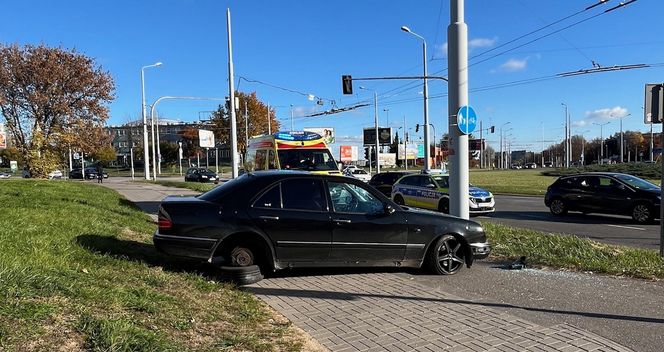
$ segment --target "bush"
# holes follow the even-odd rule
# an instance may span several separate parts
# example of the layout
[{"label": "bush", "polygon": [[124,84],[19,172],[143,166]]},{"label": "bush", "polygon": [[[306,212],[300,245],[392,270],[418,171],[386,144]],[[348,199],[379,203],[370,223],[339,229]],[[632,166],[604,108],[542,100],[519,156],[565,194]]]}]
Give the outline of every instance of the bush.
[{"label": "bush", "polygon": [[647,179],[659,179],[661,176],[661,163],[624,163],[620,164],[591,165],[580,167],[574,167],[566,169],[554,169],[543,171],[540,173],[545,176],[556,176],[571,175],[586,172],[611,172],[624,173]]}]

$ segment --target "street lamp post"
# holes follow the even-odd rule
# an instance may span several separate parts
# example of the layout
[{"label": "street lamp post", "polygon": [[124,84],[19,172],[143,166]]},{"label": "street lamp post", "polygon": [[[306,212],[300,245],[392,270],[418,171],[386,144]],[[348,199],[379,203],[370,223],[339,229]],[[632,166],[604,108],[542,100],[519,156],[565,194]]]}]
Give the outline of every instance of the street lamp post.
[{"label": "street lamp post", "polygon": [[569,137],[569,133],[570,127],[568,121],[569,116],[568,112],[568,108],[567,104],[563,103],[561,103],[565,108],[565,164],[566,168],[570,168],[571,151]]},{"label": "street lamp post", "polygon": [[[378,128],[378,118],[377,97],[377,93],[374,89],[373,91],[374,95],[374,117],[375,137],[376,163],[376,173],[380,173],[379,143]],[[360,89],[372,91],[368,89],[360,85]],[[371,152],[369,149],[369,156],[371,156]]]},{"label": "street lamp post", "polygon": [[581,161],[581,166],[585,166],[585,139],[583,135],[584,133],[589,132],[591,131],[589,130],[585,130],[583,131],[578,131],[577,134],[578,132],[581,136],[581,140],[582,146],[580,157]]},{"label": "street lamp post", "polygon": [[627,117],[631,115],[631,114],[632,113],[628,114],[619,118],[620,120],[620,162],[623,163],[623,151],[624,153],[623,146],[623,133],[622,122],[623,118]]},{"label": "street lamp post", "polygon": [[500,131],[500,155],[499,162],[500,160],[500,165],[499,169],[503,169],[504,167],[503,145],[503,127],[511,123],[511,121],[503,124],[499,127]]},{"label": "street lamp post", "polygon": [[600,160],[599,164],[603,164],[603,158],[604,160],[603,154],[604,156],[603,139],[603,126],[608,124],[611,122],[608,122],[604,123],[594,123],[592,124],[600,126]]},{"label": "street lamp post", "polygon": [[[145,95],[144,72],[145,68],[156,67],[162,65],[161,61],[154,64],[141,67],[141,96],[142,108],[143,130],[143,140],[144,162],[144,176],[146,180],[150,180],[149,159],[148,141],[147,120],[146,112]],[[153,144],[154,142],[154,128],[152,131]]]},{"label": "street lamp post", "polygon": [[430,169],[430,155],[429,132],[428,100],[427,68],[426,40],[418,34],[413,32],[406,26],[402,26],[401,29],[403,31],[413,35],[418,38],[422,41],[423,59],[423,68],[424,72],[423,79],[423,86],[424,108],[424,130],[425,160],[424,169]]}]

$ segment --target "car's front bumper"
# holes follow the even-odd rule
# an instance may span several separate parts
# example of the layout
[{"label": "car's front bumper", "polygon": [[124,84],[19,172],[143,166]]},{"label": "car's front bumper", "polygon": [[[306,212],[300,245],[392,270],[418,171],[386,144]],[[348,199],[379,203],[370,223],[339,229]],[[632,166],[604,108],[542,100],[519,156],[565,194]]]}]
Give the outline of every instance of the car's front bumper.
[{"label": "car's front bumper", "polygon": [[473,258],[476,259],[484,259],[488,257],[491,251],[491,247],[489,243],[487,242],[483,242],[485,243],[471,243],[470,246],[473,254]]},{"label": "car's front bumper", "polygon": [[493,199],[489,202],[479,202],[470,201],[469,204],[470,205],[469,209],[469,213],[474,215],[481,214],[491,213],[495,211],[495,202]]}]

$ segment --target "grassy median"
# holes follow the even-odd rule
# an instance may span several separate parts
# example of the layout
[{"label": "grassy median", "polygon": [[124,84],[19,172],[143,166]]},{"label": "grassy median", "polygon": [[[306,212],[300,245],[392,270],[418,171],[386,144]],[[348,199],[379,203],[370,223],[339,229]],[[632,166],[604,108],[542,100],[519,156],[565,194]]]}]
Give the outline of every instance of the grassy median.
[{"label": "grassy median", "polygon": [[0,202],[3,206],[0,216],[0,350],[13,351],[46,350],[142,351],[285,350],[300,350],[304,338],[283,318],[270,313],[267,307],[249,293],[238,290],[232,285],[217,282],[214,271],[198,263],[173,260],[156,252],[151,243],[151,234],[156,228],[148,217],[113,191],[90,184],[60,181],[0,180]]},{"label": "grassy median", "polygon": [[664,261],[657,251],[623,246],[610,245],[573,236],[566,236],[554,234],[547,234],[527,229],[515,228],[489,222],[482,223],[493,248],[491,259],[507,259],[514,260],[524,255],[530,265],[542,266],[579,271],[589,271],[606,274],[649,279],[664,279]]}]

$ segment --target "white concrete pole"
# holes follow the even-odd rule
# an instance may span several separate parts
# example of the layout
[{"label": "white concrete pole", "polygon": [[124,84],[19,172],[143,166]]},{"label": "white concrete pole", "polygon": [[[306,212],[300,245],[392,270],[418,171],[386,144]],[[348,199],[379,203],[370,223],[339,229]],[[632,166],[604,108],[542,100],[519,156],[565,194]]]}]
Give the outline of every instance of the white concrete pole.
[{"label": "white concrete pole", "polygon": [[468,137],[459,130],[457,123],[457,113],[460,107],[468,104],[468,73],[467,26],[464,22],[464,0],[450,0],[450,24],[447,31],[449,40],[448,53],[449,90],[448,109],[449,136],[452,147],[450,182],[450,214],[469,220],[469,197],[468,152]]},{"label": "white concrete pole", "polygon": [[235,179],[238,175],[238,165],[237,136],[236,113],[234,86],[234,74],[232,54],[231,18],[230,9],[227,9],[227,23],[228,45],[229,90],[231,123],[231,162],[232,166],[231,171],[231,177]]}]

